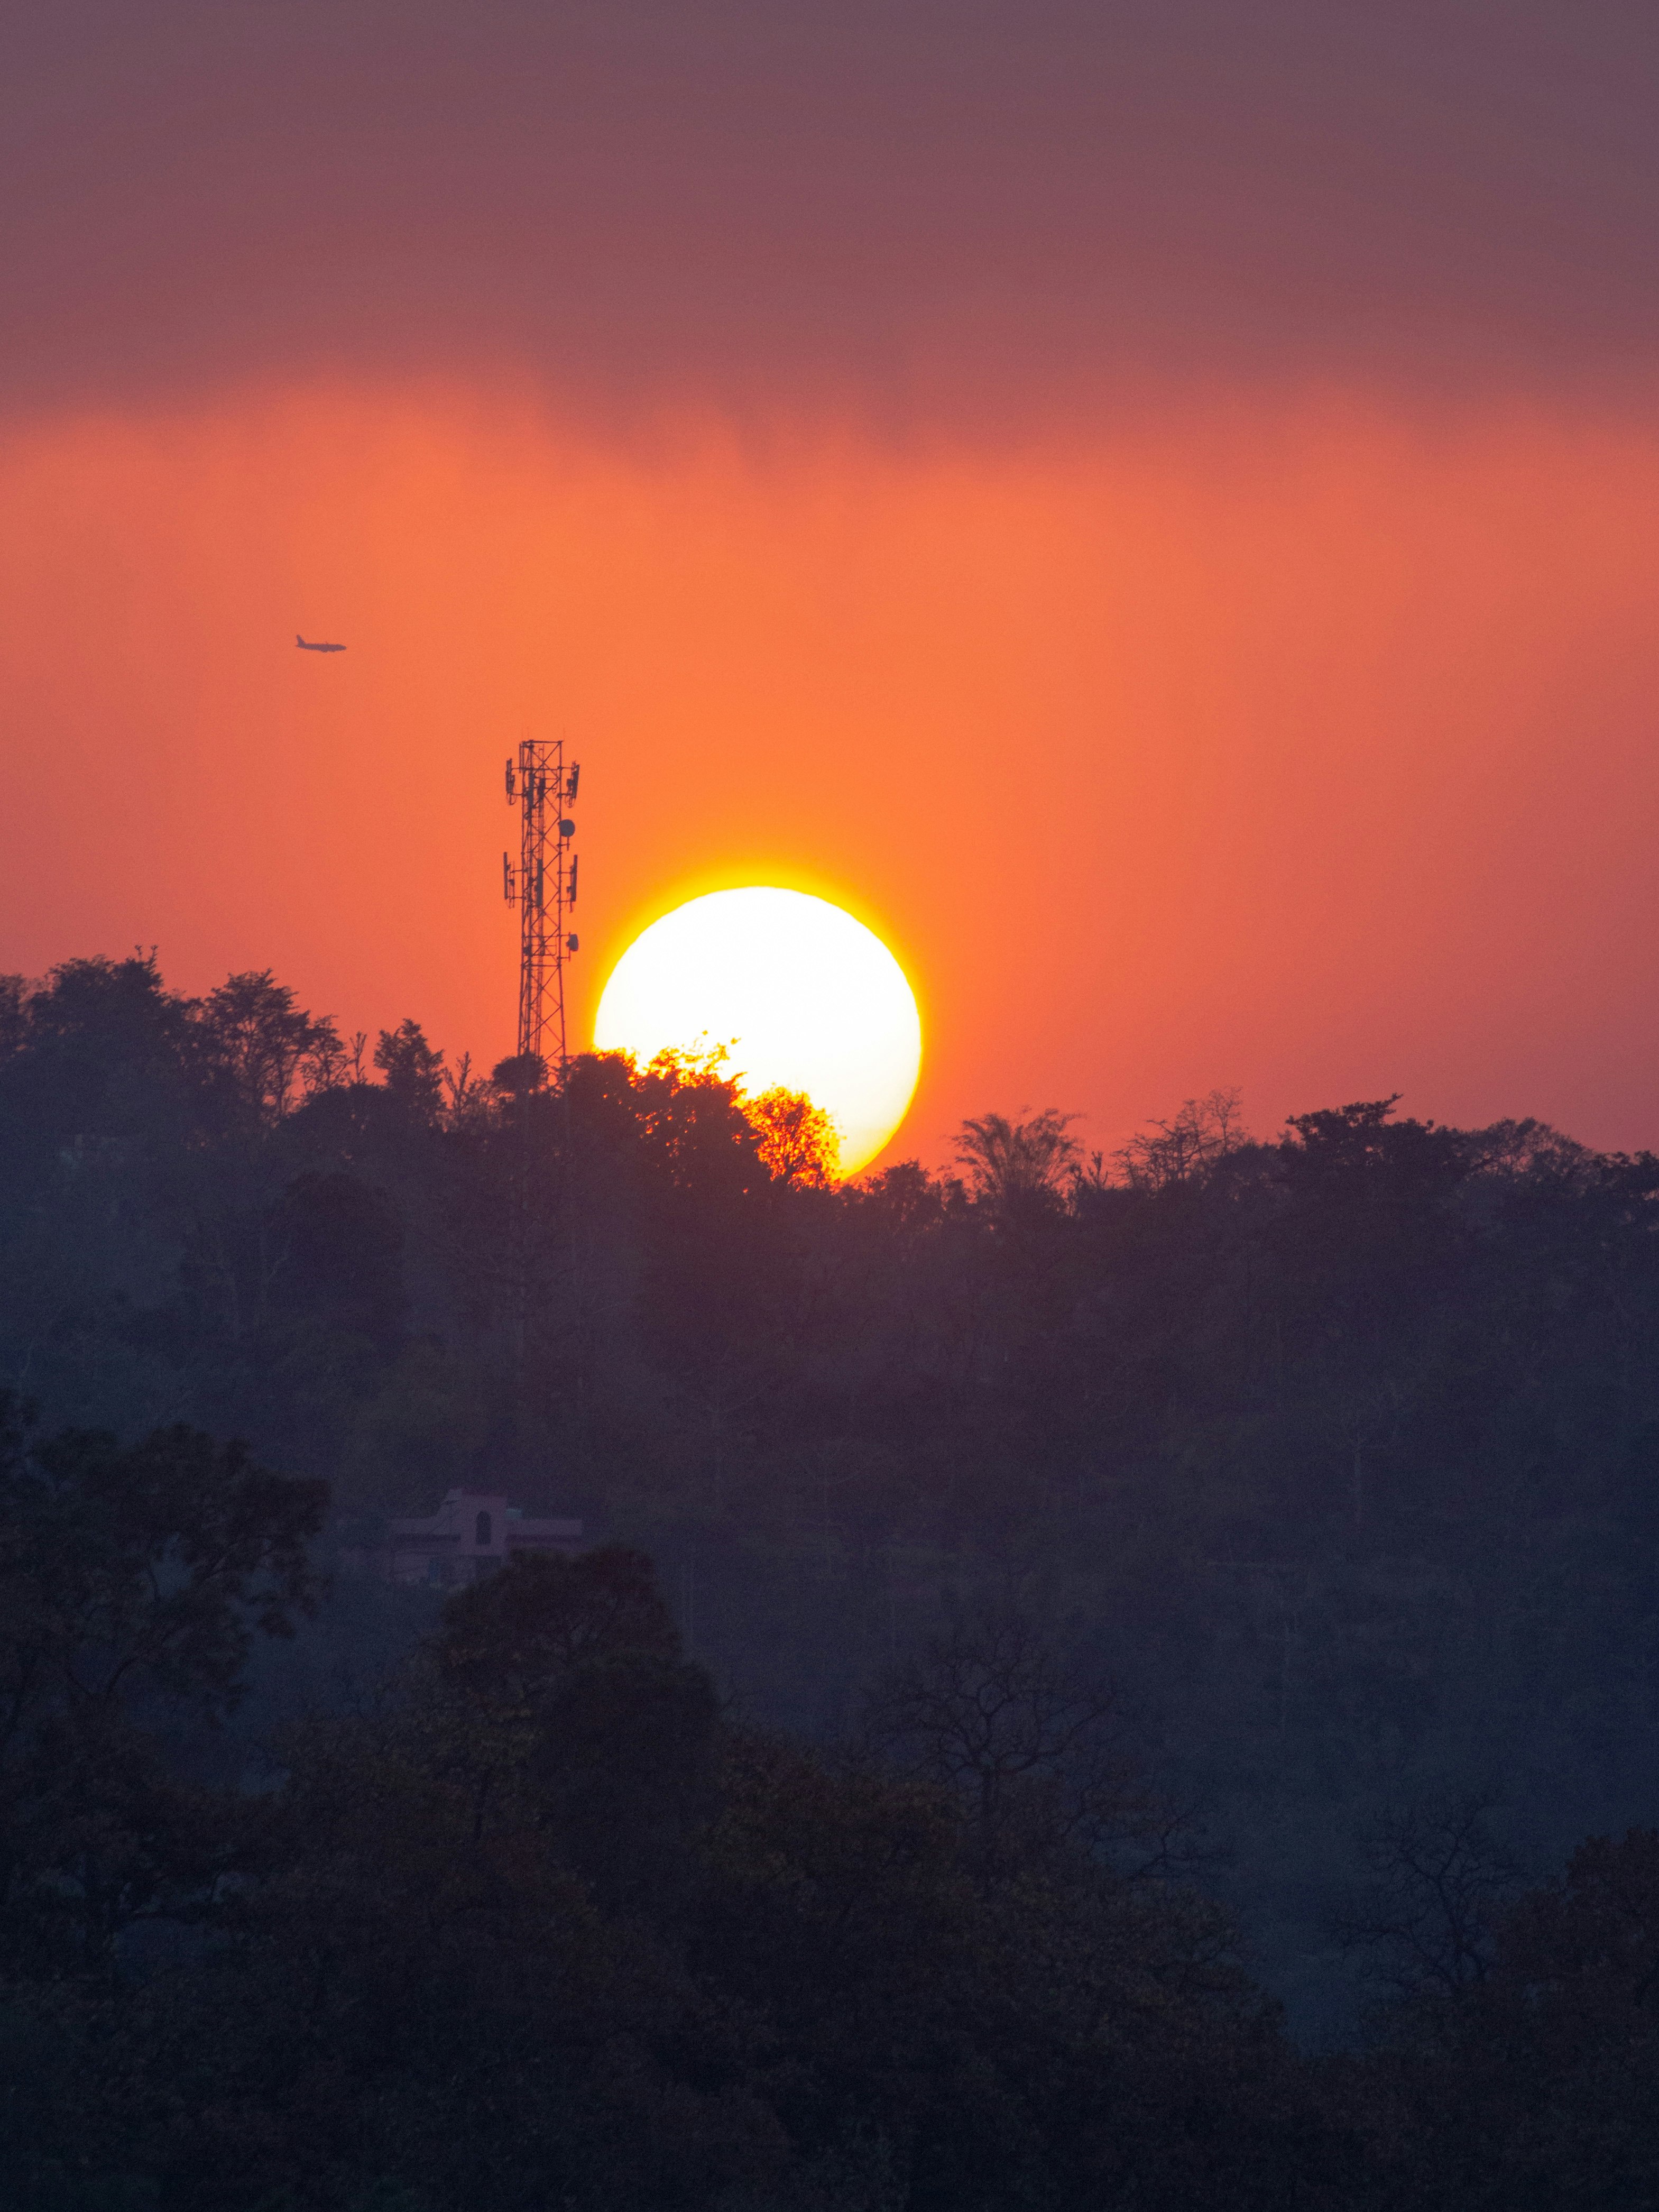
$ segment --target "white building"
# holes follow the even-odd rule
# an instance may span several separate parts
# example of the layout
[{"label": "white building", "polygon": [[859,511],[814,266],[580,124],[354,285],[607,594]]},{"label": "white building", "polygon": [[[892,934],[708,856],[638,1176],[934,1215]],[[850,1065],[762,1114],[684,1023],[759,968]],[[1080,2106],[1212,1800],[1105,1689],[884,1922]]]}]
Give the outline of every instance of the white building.
[{"label": "white building", "polygon": [[386,1522],[385,1540],[377,1545],[352,1547],[342,1553],[342,1565],[398,1583],[452,1588],[471,1583],[498,1568],[515,1554],[532,1551],[575,1553],[582,1548],[583,1525],[580,1520],[528,1517],[503,1494],[456,1489],[447,1492],[436,1514],[429,1518],[392,1518]]}]

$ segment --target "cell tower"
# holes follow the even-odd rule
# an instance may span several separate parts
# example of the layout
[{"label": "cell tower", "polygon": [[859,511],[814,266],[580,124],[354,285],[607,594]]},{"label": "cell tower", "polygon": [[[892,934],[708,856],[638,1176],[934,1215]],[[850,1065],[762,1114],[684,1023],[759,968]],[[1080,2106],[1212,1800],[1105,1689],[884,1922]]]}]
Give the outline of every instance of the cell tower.
[{"label": "cell tower", "polygon": [[579,950],[579,938],[567,925],[576,902],[578,863],[571,846],[576,830],[566,810],[576,801],[580,764],[564,769],[562,741],[524,741],[505,766],[507,804],[520,805],[521,818],[520,851],[516,872],[509,852],[502,854],[505,901],[520,910],[521,949],[517,1052],[563,1069],[567,1058],[564,963]]}]

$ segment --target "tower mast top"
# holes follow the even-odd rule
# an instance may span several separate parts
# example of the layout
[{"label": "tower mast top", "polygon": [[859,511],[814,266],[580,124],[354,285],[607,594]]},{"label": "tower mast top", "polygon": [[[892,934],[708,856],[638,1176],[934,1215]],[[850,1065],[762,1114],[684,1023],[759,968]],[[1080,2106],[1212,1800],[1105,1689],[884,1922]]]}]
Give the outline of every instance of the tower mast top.
[{"label": "tower mast top", "polygon": [[503,890],[507,904],[518,907],[520,921],[520,965],[517,1052],[521,1059],[531,1057],[562,1072],[568,1057],[564,981],[564,962],[579,950],[579,939],[568,925],[576,901],[578,864],[573,844],[576,829],[567,811],[576,802],[580,764],[564,765],[562,741],[526,740],[505,766],[507,804],[519,805],[521,843],[516,871],[510,853],[503,853]]}]

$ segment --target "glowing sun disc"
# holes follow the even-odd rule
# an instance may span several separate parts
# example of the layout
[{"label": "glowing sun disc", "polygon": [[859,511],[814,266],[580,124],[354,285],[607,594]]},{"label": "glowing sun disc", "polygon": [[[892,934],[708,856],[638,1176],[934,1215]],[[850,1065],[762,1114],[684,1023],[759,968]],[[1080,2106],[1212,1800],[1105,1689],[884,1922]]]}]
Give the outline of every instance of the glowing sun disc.
[{"label": "glowing sun disc", "polygon": [[632,1052],[641,1066],[659,1050],[730,1047],[725,1073],[738,1075],[751,1097],[778,1085],[806,1094],[835,1121],[841,1136],[840,1170],[853,1174],[882,1149],[902,1121],[916,1085],[921,1059],[921,1022],[914,994],[896,958],[874,933],[845,911],[821,898],[781,888],[751,887],[712,893],[687,902],[647,928],[622,957],[605,985],[594,1024],[597,1048]]}]

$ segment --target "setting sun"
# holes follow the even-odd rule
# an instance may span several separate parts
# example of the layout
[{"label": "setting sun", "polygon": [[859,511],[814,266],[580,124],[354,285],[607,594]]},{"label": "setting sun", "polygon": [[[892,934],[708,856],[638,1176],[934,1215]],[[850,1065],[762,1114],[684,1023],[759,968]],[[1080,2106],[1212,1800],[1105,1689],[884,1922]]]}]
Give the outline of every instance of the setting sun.
[{"label": "setting sun", "polygon": [[896,959],[875,934],[842,909],[816,896],[771,886],[710,893],[679,907],[645,930],[617,963],[602,995],[594,1027],[598,1049],[629,1051],[642,1062],[664,1048],[727,1048],[730,1068],[751,1096],[778,1085],[806,1093],[837,1125],[842,1174],[855,1173],[887,1144],[907,1112],[921,1066],[921,1024],[915,995]]}]

